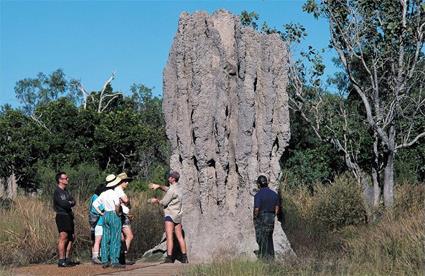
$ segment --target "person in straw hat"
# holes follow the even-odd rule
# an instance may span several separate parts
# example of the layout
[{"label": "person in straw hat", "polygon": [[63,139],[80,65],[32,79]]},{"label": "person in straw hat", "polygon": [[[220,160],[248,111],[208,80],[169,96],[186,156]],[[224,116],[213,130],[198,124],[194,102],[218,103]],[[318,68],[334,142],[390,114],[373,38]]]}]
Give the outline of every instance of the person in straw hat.
[{"label": "person in straw hat", "polygon": [[[102,192],[96,200],[92,204],[98,213],[103,216],[103,235],[101,243],[101,260],[104,268],[111,266],[114,268],[122,268],[126,266],[119,263],[119,258],[121,247],[121,229],[122,225],[121,220],[118,214],[121,202],[119,197],[114,190],[121,182],[120,178],[112,174],[111,174],[106,177],[106,191]],[[103,205],[104,211],[100,210],[100,205]]]},{"label": "person in straw hat", "polygon": [[124,172],[118,175],[121,180],[120,184],[114,189],[121,201],[121,211],[120,216],[122,224],[122,228],[123,238],[124,242],[122,250],[124,254],[124,263],[130,265],[134,264],[134,261],[127,261],[127,254],[130,248],[131,242],[134,236],[131,227],[131,222],[130,207],[131,207],[129,198],[124,191],[127,187],[129,183],[132,179]]}]

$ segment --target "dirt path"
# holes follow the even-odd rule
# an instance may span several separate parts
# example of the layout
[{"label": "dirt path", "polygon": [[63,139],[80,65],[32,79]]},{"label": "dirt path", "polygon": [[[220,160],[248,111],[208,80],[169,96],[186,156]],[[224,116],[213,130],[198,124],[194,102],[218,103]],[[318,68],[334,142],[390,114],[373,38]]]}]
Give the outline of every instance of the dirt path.
[{"label": "dirt path", "polygon": [[93,265],[90,263],[85,263],[74,267],[66,268],[60,268],[55,264],[48,264],[34,265],[12,269],[12,275],[21,276],[43,276],[47,275],[52,276],[65,276],[100,275],[140,275],[161,276],[182,275],[189,265],[183,265],[179,263],[173,264],[145,263],[137,263],[134,265],[128,266],[123,269],[118,269],[108,268],[104,269],[98,265]]}]

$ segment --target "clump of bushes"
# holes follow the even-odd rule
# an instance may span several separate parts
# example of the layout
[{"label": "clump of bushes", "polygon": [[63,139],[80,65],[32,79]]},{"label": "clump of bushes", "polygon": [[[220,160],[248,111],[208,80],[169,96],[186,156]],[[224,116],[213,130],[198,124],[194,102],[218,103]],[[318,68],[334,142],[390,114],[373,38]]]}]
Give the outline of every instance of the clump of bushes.
[{"label": "clump of bushes", "polygon": [[[65,171],[69,178],[69,184],[68,189],[75,199],[85,200],[95,189],[98,185],[104,183],[104,180],[107,174],[101,170],[95,165],[86,163],[82,163],[76,166],[66,165],[61,168],[61,171]],[[56,188],[55,176],[58,172],[51,168],[52,167],[41,162],[37,163],[37,183],[39,183],[39,192],[45,199],[50,200],[50,198]]]},{"label": "clump of bushes", "polygon": [[[341,243],[339,230],[349,225],[365,224],[366,220],[366,210],[363,202],[360,188],[355,181],[346,176],[342,176],[335,179],[335,182],[327,185],[319,184],[314,187],[314,191],[304,186],[296,188],[288,188],[285,186],[281,189],[282,205],[284,216],[284,229],[295,251],[303,255],[312,255],[316,258],[322,258],[330,250],[341,250]],[[326,246],[327,250],[323,250]]]},{"label": "clump of bushes", "polygon": [[314,203],[312,206],[312,217],[316,225],[320,225],[321,227],[331,231],[337,230],[349,225],[357,225],[366,223],[367,219],[366,210],[359,185],[353,179],[346,176],[341,176],[336,178],[334,182],[328,186],[318,188],[316,194]]}]

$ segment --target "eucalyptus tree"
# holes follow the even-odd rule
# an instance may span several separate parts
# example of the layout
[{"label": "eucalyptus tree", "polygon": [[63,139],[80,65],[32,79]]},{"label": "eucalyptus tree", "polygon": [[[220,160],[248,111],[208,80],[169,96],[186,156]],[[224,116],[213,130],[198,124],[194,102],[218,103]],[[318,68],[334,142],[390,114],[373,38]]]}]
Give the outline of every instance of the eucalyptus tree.
[{"label": "eucalyptus tree", "polygon": [[379,195],[383,195],[385,206],[392,207],[394,199],[394,160],[398,151],[418,143],[425,135],[424,125],[419,124],[425,115],[425,96],[423,91],[424,61],[423,47],[424,43],[425,21],[425,4],[419,0],[386,0],[382,1],[370,0],[348,1],[320,1],[308,0],[304,7],[306,11],[311,13],[316,17],[322,17],[328,20],[331,38],[330,45],[336,51],[350,85],[350,93],[355,94],[360,100],[364,114],[364,121],[370,130],[373,141],[373,149],[375,164],[373,174],[376,183],[381,185],[375,186],[375,204],[379,199]]}]

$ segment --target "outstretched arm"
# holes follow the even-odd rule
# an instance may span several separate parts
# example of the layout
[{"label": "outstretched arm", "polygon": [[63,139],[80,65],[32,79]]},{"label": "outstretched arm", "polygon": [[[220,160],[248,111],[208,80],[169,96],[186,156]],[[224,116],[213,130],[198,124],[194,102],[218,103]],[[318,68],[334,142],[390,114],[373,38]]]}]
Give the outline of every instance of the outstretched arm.
[{"label": "outstretched arm", "polygon": [[169,188],[170,187],[164,186],[166,185],[161,185],[153,183],[150,183],[149,186],[149,188],[154,190],[159,189],[160,189],[165,192],[167,192]]}]

